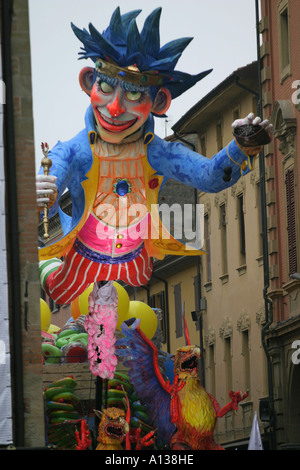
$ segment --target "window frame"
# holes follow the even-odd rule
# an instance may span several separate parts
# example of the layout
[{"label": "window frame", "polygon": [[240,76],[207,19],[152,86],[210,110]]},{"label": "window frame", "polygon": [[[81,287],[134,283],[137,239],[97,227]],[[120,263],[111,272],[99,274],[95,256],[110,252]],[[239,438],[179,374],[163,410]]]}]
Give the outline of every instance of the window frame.
[{"label": "window frame", "polygon": [[289,19],[290,15],[289,0],[280,0],[277,6],[278,30],[279,64],[280,70],[280,82],[282,83],[287,77],[291,75],[291,57],[290,36],[290,32]]}]

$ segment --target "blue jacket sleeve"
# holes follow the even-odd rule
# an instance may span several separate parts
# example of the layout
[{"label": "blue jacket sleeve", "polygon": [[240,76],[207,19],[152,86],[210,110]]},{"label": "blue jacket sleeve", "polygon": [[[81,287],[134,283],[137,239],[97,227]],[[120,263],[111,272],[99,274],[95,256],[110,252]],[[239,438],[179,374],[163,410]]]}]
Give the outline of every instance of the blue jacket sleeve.
[{"label": "blue jacket sleeve", "polygon": [[[162,175],[166,178],[171,178],[193,187],[201,191],[209,193],[215,193],[223,190],[235,184],[242,175],[242,164],[246,159],[249,169],[249,163],[253,163],[239,148],[234,140],[211,158],[205,157],[193,151],[181,143],[164,141],[156,135],[148,147],[148,156],[150,165],[156,170],[158,174]],[[226,180],[226,176],[229,170],[230,180]]]},{"label": "blue jacket sleeve", "polygon": [[[73,222],[77,221],[83,211],[85,200],[84,191],[81,183],[86,179],[86,175],[90,168],[92,163],[92,156],[86,130],[84,129],[69,141],[65,142],[59,141],[51,150],[48,155],[52,161],[52,165],[50,169],[50,174],[57,176],[57,198],[55,204],[49,209],[49,217],[53,216],[59,209],[59,201],[64,192],[68,189],[70,193],[72,201],[72,216]],[[41,166],[39,173],[43,173],[43,169]]]}]

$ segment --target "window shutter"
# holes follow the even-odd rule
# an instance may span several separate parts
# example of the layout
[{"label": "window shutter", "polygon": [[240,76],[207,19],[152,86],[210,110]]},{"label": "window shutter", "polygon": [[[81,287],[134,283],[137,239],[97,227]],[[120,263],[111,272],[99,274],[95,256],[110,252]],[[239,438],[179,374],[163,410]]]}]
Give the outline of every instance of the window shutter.
[{"label": "window shutter", "polygon": [[167,327],[166,316],[167,314],[166,310],[165,293],[166,292],[162,291],[159,293],[160,303],[160,307],[162,311],[162,319],[160,325],[160,327],[162,335],[162,342],[165,343],[166,343],[167,339]]},{"label": "window shutter", "polygon": [[294,169],[291,169],[286,172],[286,177],[285,181],[286,185],[286,198],[287,220],[288,248],[289,272],[290,275],[297,271],[297,254],[296,235],[295,202],[294,179]]},{"label": "window shutter", "polygon": [[181,286],[182,285],[178,284],[174,286],[174,292],[175,312],[176,332],[176,338],[180,338],[183,334],[182,323],[182,315],[181,294]]},{"label": "window shutter", "polygon": [[155,308],[156,306],[155,295],[151,295],[149,299],[149,305],[151,308]]},{"label": "window shutter", "polygon": [[240,252],[244,257],[246,253],[245,228],[244,209],[244,198],[243,194],[242,194],[238,196],[238,204],[239,214],[240,234]]},{"label": "window shutter", "polygon": [[[196,311],[200,309],[200,301],[199,282],[197,274],[195,277],[194,275],[194,287],[195,305],[195,309]],[[196,325],[196,330],[199,330],[199,323],[197,320]]]}]

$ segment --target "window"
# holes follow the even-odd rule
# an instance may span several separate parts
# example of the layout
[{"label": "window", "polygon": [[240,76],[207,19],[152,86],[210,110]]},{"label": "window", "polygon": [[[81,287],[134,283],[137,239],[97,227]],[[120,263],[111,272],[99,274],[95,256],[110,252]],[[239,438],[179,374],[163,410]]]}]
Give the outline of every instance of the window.
[{"label": "window", "polygon": [[297,271],[297,256],[296,233],[295,205],[294,177],[294,169],[289,169],[286,173],[285,183],[286,187],[286,200],[287,222],[288,250],[289,272],[289,276]]},{"label": "window", "polygon": [[240,118],[240,106],[236,106],[233,111],[233,121],[234,121]]},{"label": "window", "polygon": [[156,306],[155,296],[156,297],[155,295],[151,295],[149,299],[149,305],[151,308],[155,308]]},{"label": "window", "polygon": [[216,128],[216,135],[217,147],[217,151],[220,151],[223,147],[223,127],[222,122],[220,119],[217,123]]},{"label": "window", "polygon": [[215,346],[214,344],[210,344],[208,348],[208,352],[209,370],[209,390],[211,394],[215,395],[216,387],[215,365]]},{"label": "window", "polygon": [[227,390],[231,390],[233,389],[232,370],[232,366],[231,345],[231,337],[230,336],[224,338],[224,344],[225,352],[224,356],[225,360],[225,372],[226,388]]},{"label": "window", "polygon": [[244,265],[246,262],[246,249],[245,234],[245,230],[244,209],[244,198],[243,194],[240,194],[237,198],[238,209],[239,231],[239,239],[240,261],[240,265]]},{"label": "window", "polygon": [[225,203],[220,206],[220,219],[221,241],[221,251],[222,265],[221,267],[222,271],[222,275],[227,274],[228,272],[227,248],[227,232],[226,211],[226,205]]},{"label": "window", "polygon": [[282,69],[284,69],[289,63],[289,28],[288,13],[288,9],[286,8],[280,15],[281,40],[281,59]]},{"label": "window", "polygon": [[206,270],[206,283],[210,283],[212,279],[211,274],[211,264],[210,243],[210,236],[209,221],[209,217],[207,213],[204,218],[204,228],[205,246],[206,256],[205,254]]},{"label": "window", "polygon": [[249,332],[248,330],[244,330],[243,332],[242,330],[242,354],[244,362],[243,366],[244,374],[244,389],[248,391],[250,391],[250,361],[249,340]]},{"label": "window", "polygon": [[289,11],[288,7],[287,0],[280,2],[279,9],[279,15],[278,19],[279,23],[279,43],[280,65],[281,79],[284,79],[290,71],[290,49],[289,26]]},{"label": "window", "polygon": [[162,335],[162,342],[166,344],[167,338],[167,321],[166,317],[167,313],[166,310],[165,293],[166,292],[162,291],[156,296],[156,308],[160,308],[162,312],[161,317],[159,321],[159,325]]},{"label": "window", "polygon": [[[201,282],[198,275],[197,274],[194,278],[193,285],[194,283],[194,293],[195,305],[195,309],[197,312],[200,308],[200,301],[201,285],[199,285],[199,282]],[[196,324],[196,330],[199,330],[199,321],[197,321]]]},{"label": "window", "polygon": [[199,310],[200,304],[200,290],[201,286],[199,284],[200,281],[198,275],[194,276],[194,290],[195,306],[195,310]]},{"label": "window", "polygon": [[181,284],[178,284],[174,286],[174,293],[175,313],[175,318],[176,338],[180,338],[183,334],[182,315],[181,289]]},{"label": "window", "polygon": [[258,209],[258,217],[259,237],[259,245],[258,256],[262,256],[263,252],[263,223],[262,219],[261,200],[261,193],[260,182],[258,182],[256,186],[256,196],[257,202],[256,206]]},{"label": "window", "polygon": [[166,343],[166,317],[167,311],[166,313],[165,297],[165,293],[164,291],[160,291],[159,293],[151,295],[149,301],[149,305],[153,308],[160,309],[162,314],[158,314],[158,326],[161,332],[161,339],[162,343]]},{"label": "window", "polygon": [[203,134],[200,138],[200,153],[204,156],[206,156],[207,151],[206,140],[206,136],[204,135]]}]

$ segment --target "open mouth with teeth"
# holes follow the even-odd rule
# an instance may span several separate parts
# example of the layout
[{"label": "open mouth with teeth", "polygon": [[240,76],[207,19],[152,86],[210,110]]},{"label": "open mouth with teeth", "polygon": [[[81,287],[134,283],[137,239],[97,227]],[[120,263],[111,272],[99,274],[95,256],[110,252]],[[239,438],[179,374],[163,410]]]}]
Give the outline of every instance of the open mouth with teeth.
[{"label": "open mouth with teeth", "polygon": [[95,108],[95,110],[98,122],[99,123],[101,127],[110,132],[114,132],[117,133],[122,132],[126,130],[132,126],[138,119],[139,118],[135,118],[131,120],[124,121],[111,118],[107,116],[106,116],[99,111],[99,109]]},{"label": "open mouth with teeth", "polygon": [[191,371],[197,368],[198,363],[197,359],[198,359],[196,355],[191,355],[180,363],[180,370],[183,371]]},{"label": "open mouth with teeth", "polygon": [[106,434],[112,437],[119,438],[123,437],[125,434],[123,427],[123,426],[115,424],[109,424],[106,428],[105,430]]}]

